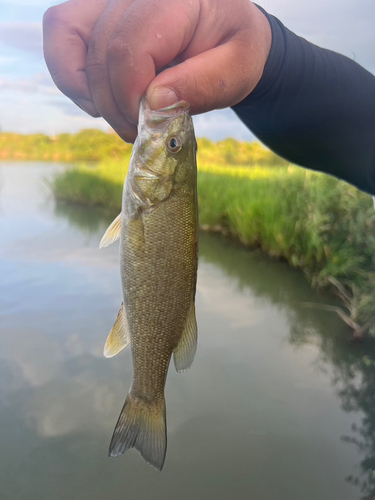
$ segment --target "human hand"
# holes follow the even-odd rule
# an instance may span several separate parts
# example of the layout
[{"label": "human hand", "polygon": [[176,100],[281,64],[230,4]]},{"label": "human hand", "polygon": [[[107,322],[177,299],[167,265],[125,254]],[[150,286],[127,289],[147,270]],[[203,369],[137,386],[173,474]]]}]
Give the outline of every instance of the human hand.
[{"label": "human hand", "polygon": [[190,103],[192,113],[196,114],[237,104],[251,92],[261,78],[271,45],[271,31],[267,18],[248,0],[70,0],[62,4],[49,8],[44,17],[44,51],[46,62],[53,79],[61,91],[92,116],[102,116],[125,141],[133,142],[136,136],[136,127],[141,97],[146,93],[151,109],[157,109],[167,106],[181,99]]}]

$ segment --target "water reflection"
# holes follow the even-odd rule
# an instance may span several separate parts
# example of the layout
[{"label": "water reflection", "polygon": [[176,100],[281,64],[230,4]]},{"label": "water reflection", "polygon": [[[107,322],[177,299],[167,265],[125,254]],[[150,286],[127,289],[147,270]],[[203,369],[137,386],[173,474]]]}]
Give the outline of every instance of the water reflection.
[{"label": "water reflection", "polygon": [[[2,179],[0,229],[7,237],[0,249],[1,292],[0,297],[0,478],[3,498],[80,498],[101,499],[111,495],[131,496],[139,499],[176,497],[180,499],[243,498],[294,500],[345,500],[375,496],[375,387],[375,343],[351,344],[346,326],[333,314],[303,307],[302,301],[332,302],[330,295],[313,293],[298,271],[210,235],[201,234],[197,305],[200,338],[196,362],[188,374],[169,373],[167,391],[169,449],[165,469],[160,476],[150,471],[136,453],[129,452],[120,460],[106,460],[108,441],[132,377],[129,350],[109,361],[102,357],[103,342],[116,316],[121,298],[116,245],[99,252],[97,246],[102,234],[112,217],[85,208],[56,204],[39,187],[47,167],[17,167],[22,174],[22,188],[18,188],[17,171],[0,165]],[[32,200],[24,201],[26,186],[32,186]],[[25,228],[24,213],[26,204],[28,221]]]},{"label": "water reflection", "polygon": [[[284,310],[290,323],[289,343],[296,346],[317,345],[319,349],[319,355],[316,361],[320,371],[332,371],[331,381],[341,401],[341,407],[345,412],[356,413],[362,415],[360,423],[352,423],[350,434],[341,436],[343,441],[354,444],[358,449],[361,455],[365,455],[358,465],[358,470],[346,478],[352,484],[359,485],[364,499],[375,499],[375,339],[370,338],[363,343],[353,343],[350,339],[350,330],[332,314],[308,310],[302,304],[312,292],[300,282],[300,273],[292,271],[287,265],[266,262],[254,254],[222,240],[220,244],[212,244],[212,236],[201,235],[201,257],[206,261],[217,264],[236,281],[238,288],[244,291],[248,285],[258,298],[263,297]],[[335,303],[334,297],[323,294],[316,294],[314,302]],[[233,258],[235,252],[238,258]]]},{"label": "water reflection", "polygon": [[83,232],[91,235],[96,234],[101,230],[112,222],[113,218],[111,214],[107,215],[101,208],[90,208],[82,206],[77,209],[77,206],[71,205],[58,200],[54,207],[54,214],[57,219],[68,220],[71,226],[77,228]]}]

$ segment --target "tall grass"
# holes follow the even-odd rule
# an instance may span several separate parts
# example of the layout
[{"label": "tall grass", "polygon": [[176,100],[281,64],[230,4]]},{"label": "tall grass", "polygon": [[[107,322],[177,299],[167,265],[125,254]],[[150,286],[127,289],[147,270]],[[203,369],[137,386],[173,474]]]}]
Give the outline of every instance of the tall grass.
[{"label": "tall grass", "polygon": [[[95,129],[87,129],[74,134],[65,133],[52,137],[41,134],[32,134],[28,135],[0,132],[0,159],[56,161],[77,161],[128,160],[133,146],[124,142],[114,133],[108,133]],[[234,139],[226,139],[214,143],[206,138],[198,138],[198,159],[200,163],[205,164],[212,163],[216,164],[219,162],[223,165],[277,165],[286,162],[257,142],[241,142]]]},{"label": "tall grass", "polygon": [[96,166],[81,164],[76,165],[74,168],[68,168],[55,176],[51,184],[54,194],[56,198],[74,203],[91,206],[101,206],[107,211],[114,214],[118,213],[121,208],[121,201],[123,185],[127,170],[127,162],[121,162],[108,160]]},{"label": "tall grass", "polygon": [[[362,325],[369,321],[375,323],[375,213],[371,197],[351,186],[330,176],[309,171],[294,166],[284,167],[230,167],[209,163],[200,166],[198,176],[199,219],[202,229],[221,232],[236,238],[246,246],[260,248],[271,256],[286,259],[292,266],[302,269],[314,286],[326,286],[332,277],[346,286],[352,295],[350,315],[355,322]],[[81,166],[58,174],[54,182],[55,195],[68,201],[94,205],[101,205],[116,215],[121,209],[121,193],[127,167],[126,163],[113,161],[100,163],[96,168]],[[375,333],[375,326],[370,329]]]}]

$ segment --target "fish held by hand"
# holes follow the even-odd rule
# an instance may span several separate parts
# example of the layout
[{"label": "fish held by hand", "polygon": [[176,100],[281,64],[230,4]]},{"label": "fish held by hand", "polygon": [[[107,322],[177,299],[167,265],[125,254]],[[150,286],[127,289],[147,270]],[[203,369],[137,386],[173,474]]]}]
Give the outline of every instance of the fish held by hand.
[{"label": "fish held by hand", "polygon": [[121,213],[109,227],[101,242],[101,247],[107,246],[120,237],[120,265],[124,302],[105,345],[105,356],[114,356],[130,342],[132,352],[133,370],[133,382],[114,431],[110,447],[110,456],[118,456],[133,447],[139,450],[145,460],[161,471],[164,463],[167,443],[164,390],[168,368],[172,354],[177,371],[187,371],[193,362],[197,343],[197,328],[195,316],[195,301],[198,239],[196,141],[188,103],[181,101],[161,110],[151,111],[145,98],[141,102],[137,139],[135,143],[124,187]]}]

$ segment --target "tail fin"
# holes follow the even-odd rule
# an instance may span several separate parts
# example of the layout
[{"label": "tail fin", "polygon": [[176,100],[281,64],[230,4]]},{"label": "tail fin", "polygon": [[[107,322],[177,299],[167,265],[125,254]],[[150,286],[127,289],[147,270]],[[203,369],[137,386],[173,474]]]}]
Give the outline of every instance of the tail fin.
[{"label": "tail fin", "polygon": [[135,447],[141,454],[145,460],[159,470],[161,470],[163,466],[165,458],[167,442],[166,431],[166,418],[165,403],[164,396],[161,401],[153,402],[148,402],[144,400],[133,396],[131,391],[127,397],[116,426],[113,434],[109,450],[109,456],[118,456],[122,454],[130,448]]}]

